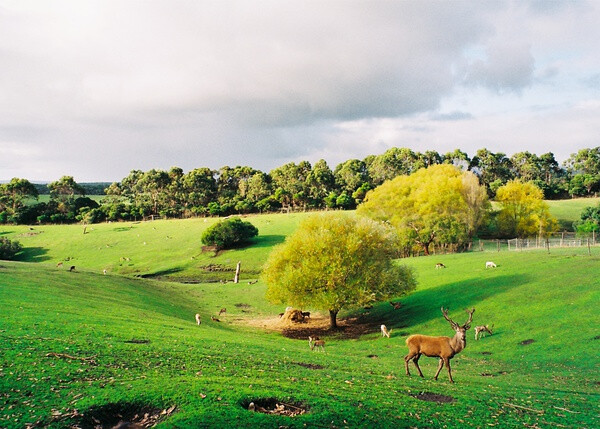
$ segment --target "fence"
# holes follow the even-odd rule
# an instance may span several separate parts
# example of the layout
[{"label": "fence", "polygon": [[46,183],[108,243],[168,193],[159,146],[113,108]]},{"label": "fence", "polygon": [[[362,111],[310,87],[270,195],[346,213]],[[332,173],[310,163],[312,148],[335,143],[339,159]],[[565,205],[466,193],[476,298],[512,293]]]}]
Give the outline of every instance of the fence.
[{"label": "fence", "polygon": [[471,246],[473,251],[518,251],[538,249],[565,248],[576,248],[596,246],[598,244],[595,232],[586,236],[578,235],[573,232],[564,232],[562,233],[554,233],[547,237],[519,238],[499,240],[479,240]]}]

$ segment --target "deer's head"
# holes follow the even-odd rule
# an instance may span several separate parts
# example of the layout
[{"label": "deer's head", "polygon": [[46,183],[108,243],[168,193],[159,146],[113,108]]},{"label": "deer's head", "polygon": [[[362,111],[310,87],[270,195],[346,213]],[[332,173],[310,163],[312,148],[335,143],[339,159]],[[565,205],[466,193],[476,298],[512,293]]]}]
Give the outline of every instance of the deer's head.
[{"label": "deer's head", "polygon": [[466,330],[470,329],[473,316],[475,309],[467,310],[466,311],[469,315],[468,320],[462,325],[460,325],[448,317],[448,309],[444,309],[442,306],[441,310],[444,317],[451,325],[454,330],[456,331],[456,335],[460,341],[465,341]]}]

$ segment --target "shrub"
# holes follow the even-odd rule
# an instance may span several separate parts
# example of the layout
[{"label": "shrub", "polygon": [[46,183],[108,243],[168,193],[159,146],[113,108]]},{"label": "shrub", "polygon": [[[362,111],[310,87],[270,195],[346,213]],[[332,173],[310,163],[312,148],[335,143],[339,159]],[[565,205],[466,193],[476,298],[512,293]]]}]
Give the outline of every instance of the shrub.
[{"label": "shrub", "polygon": [[230,248],[248,242],[254,237],[258,235],[258,229],[249,222],[245,222],[238,218],[232,218],[221,221],[210,227],[204,232],[201,238],[202,243],[206,245],[216,246],[221,249]]},{"label": "shrub", "polygon": [[22,250],[22,245],[17,241],[12,241],[4,237],[0,237],[0,260],[8,260],[13,259],[16,254]]}]

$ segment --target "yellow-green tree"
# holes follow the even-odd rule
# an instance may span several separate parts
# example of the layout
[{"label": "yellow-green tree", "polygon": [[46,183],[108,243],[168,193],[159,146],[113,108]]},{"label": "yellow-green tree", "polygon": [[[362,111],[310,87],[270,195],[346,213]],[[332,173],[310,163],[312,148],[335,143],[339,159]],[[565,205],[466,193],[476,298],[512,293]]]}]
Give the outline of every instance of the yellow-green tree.
[{"label": "yellow-green tree", "polygon": [[262,275],[268,286],[266,296],[271,302],[292,305],[300,308],[311,307],[330,312],[330,328],[337,328],[337,313],[344,308],[357,308],[371,303],[397,297],[415,289],[416,284],[411,270],[394,262],[397,236],[389,227],[369,219],[339,213],[314,215],[308,218],[299,225],[298,229],[270,254]]},{"label": "yellow-green tree", "polygon": [[496,201],[500,204],[501,208],[498,214],[498,222],[501,233],[507,236],[520,238],[538,235],[542,236],[556,229],[557,223],[556,219],[550,215],[548,206],[543,199],[543,191],[531,182],[522,182],[518,180],[512,180],[497,190]]},{"label": "yellow-green tree", "polygon": [[472,172],[464,172],[451,165],[443,164],[421,169],[410,175],[400,176],[383,184],[367,194],[365,202],[358,208],[357,212],[376,220],[389,222],[396,229],[404,247],[416,247],[421,249],[425,254],[429,254],[431,244],[464,244],[471,238],[486,215],[489,205],[485,188],[479,184],[478,178]]}]

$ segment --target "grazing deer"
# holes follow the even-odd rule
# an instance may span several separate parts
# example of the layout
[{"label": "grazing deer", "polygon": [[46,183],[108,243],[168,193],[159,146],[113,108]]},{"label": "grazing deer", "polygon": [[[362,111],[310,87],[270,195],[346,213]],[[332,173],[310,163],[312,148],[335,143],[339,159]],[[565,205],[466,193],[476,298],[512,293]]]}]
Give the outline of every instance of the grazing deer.
[{"label": "grazing deer", "polygon": [[446,266],[442,263],[437,263],[435,267],[437,269],[446,268]]},{"label": "grazing deer", "polygon": [[60,263],[57,263],[56,267],[58,268],[62,268],[63,266],[63,262],[58,262]]},{"label": "grazing deer", "polygon": [[216,322],[220,322],[220,321],[217,317],[213,316],[211,316],[211,320]]},{"label": "grazing deer", "polygon": [[486,269],[489,268],[496,268],[497,266],[494,262],[490,261],[487,261],[486,264]]},{"label": "grazing deer", "polygon": [[387,328],[383,323],[381,326],[381,331],[382,337],[386,337],[390,338],[390,335],[392,331],[390,328],[389,332]]},{"label": "grazing deer", "polygon": [[324,353],[325,340],[320,340],[319,337],[315,337],[309,336],[309,345],[310,349],[314,351],[315,347],[318,349],[320,348]]},{"label": "grazing deer", "polygon": [[201,323],[201,318],[200,314],[196,314],[195,317],[197,324],[198,325],[202,324]]},{"label": "grazing deer", "polygon": [[402,304],[399,302],[390,302],[390,306],[391,304],[395,310],[400,309]]},{"label": "grazing deer", "polygon": [[475,340],[477,340],[484,336],[486,332],[490,334],[490,335],[494,334],[492,332],[493,325],[491,329],[488,325],[483,325],[481,326],[477,326],[473,329],[475,329]]},{"label": "grazing deer", "polygon": [[466,346],[466,330],[469,329],[475,309],[468,311],[469,315],[467,322],[462,325],[457,324],[448,317],[448,310],[442,307],[441,310],[444,317],[451,325],[456,332],[455,336],[451,338],[444,336],[437,337],[422,335],[411,335],[406,339],[406,343],[409,349],[409,354],[404,357],[405,362],[406,374],[410,376],[409,367],[409,361],[412,359],[421,377],[424,377],[418,364],[418,360],[422,354],[429,357],[440,357],[438,369],[434,377],[436,381],[444,364],[447,365],[450,382],[454,382],[451,374],[450,359],[455,355],[461,352]]},{"label": "grazing deer", "polygon": [[226,313],[226,308],[221,308],[219,312],[219,316],[224,313]]}]

